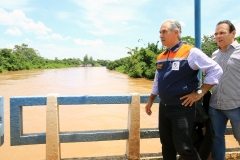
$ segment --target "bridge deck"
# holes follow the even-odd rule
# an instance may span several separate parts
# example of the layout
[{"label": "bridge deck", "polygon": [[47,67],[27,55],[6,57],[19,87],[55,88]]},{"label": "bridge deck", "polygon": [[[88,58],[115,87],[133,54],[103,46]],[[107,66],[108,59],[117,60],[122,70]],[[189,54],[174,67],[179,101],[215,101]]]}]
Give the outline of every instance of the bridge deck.
[{"label": "bridge deck", "polygon": [[[126,155],[119,155],[117,156],[111,156],[95,157],[91,157],[75,158],[67,158],[61,160],[64,160],[95,160],[128,160]],[[240,148],[227,148],[226,151],[227,151],[226,156],[226,160],[239,160],[240,158]],[[163,160],[162,155],[161,153],[145,153],[140,155],[140,160]],[[208,159],[211,160],[211,158]]]}]

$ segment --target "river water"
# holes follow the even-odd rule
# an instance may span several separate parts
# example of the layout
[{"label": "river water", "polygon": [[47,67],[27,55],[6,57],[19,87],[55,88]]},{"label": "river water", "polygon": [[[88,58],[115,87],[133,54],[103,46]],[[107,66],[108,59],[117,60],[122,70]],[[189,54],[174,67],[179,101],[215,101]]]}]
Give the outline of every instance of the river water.
[{"label": "river water", "polygon": [[[10,146],[10,133],[9,98],[15,96],[38,96],[47,95],[51,93],[57,93],[60,95],[110,95],[127,94],[135,92],[142,94],[150,94],[153,81],[148,80],[141,78],[137,79],[131,78],[124,74],[108,70],[104,67],[79,67],[77,68],[56,69],[36,70],[10,72],[4,73],[0,73],[0,96],[4,96],[4,102],[5,140],[3,146],[0,147],[0,160],[40,160],[45,159],[46,149],[46,144],[33,145]],[[127,129],[127,121],[128,105],[121,105],[83,105],[59,106],[60,127],[60,131],[100,130],[103,129]],[[119,141],[86,142],[66,143],[61,143],[61,158],[82,157],[121,155],[125,154],[126,144],[126,139]],[[23,133],[37,133],[46,132],[46,106],[38,106],[28,107],[23,107]],[[158,105],[154,103],[152,116],[147,116],[144,111],[144,103],[141,106],[141,128],[157,128]],[[141,142],[141,153],[158,153],[161,149],[159,139],[143,139]]]},{"label": "river water", "polygon": [[[79,67],[77,68],[53,69],[22,71],[9,72],[5,73],[0,73],[0,96],[4,96],[4,104],[5,138],[3,146],[0,147],[0,160],[41,160],[45,159],[46,153],[46,144],[33,145],[10,146],[10,133],[9,98],[15,96],[46,96],[51,93],[57,93],[60,95],[112,95],[127,94],[135,92],[142,94],[150,94],[153,81],[141,78],[137,79],[131,78],[124,74],[108,70],[104,67]],[[60,127],[60,131],[74,131],[93,130],[116,129],[126,129],[127,125],[128,105],[121,105],[87,105],[59,106]],[[61,143],[61,158],[68,158],[102,156],[121,155],[125,154],[126,144],[126,140],[119,141],[84,142],[68,143]],[[46,106],[36,106],[30,107],[23,107],[23,133],[37,133],[46,132]],[[152,108],[153,112],[151,116],[146,116],[144,109],[144,104],[141,104],[141,117],[140,124],[141,128],[157,128],[158,110],[158,104],[154,104]],[[161,152],[161,146],[158,138],[153,139],[142,139],[140,142],[140,153],[154,153]],[[230,135],[227,146],[233,147],[238,145]]]}]

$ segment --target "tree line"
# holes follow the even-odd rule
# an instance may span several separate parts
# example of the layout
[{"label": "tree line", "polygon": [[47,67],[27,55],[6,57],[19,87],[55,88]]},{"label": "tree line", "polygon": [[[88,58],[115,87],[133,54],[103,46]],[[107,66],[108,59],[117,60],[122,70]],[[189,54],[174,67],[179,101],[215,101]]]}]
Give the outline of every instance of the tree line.
[{"label": "tree line", "polygon": [[59,68],[73,67],[82,66],[89,66],[89,64],[92,66],[105,66],[109,62],[106,60],[97,60],[95,61],[91,56],[89,59],[87,53],[82,60],[78,58],[71,58],[59,60],[57,57],[53,60],[45,58],[40,56],[40,53],[36,50],[32,48],[29,48],[27,44],[23,44],[21,45],[15,45],[13,49],[3,48],[0,49],[0,72],[12,71],[23,70],[38,69]]},{"label": "tree line", "polygon": [[[0,48],[0,72],[11,71],[24,70],[37,69],[60,68],[72,67],[83,66],[106,66],[107,69],[111,70],[115,70],[122,73],[126,74],[131,77],[136,78],[142,78],[153,79],[155,74],[156,66],[155,68],[156,59],[159,54],[165,50],[165,47],[162,46],[158,47],[159,41],[155,43],[148,43],[147,47],[142,47],[140,48],[136,47],[132,49],[127,47],[129,56],[112,61],[108,60],[99,60],[101,59],[94,60],[92,56],[89,57],[87,53],[82,60],[78,58],[71,58],[59,60],[57,57],[53,60],[41,57],[39,52],[33,48],[29,48],[27,44],[15,45],[13,49]],[[201,48],[204,53],[210,57],[213,52],[218,48],[217,44],[213,35],[204,35],[202,39],[202,44]],[[190,36],[180,38],[185,43],[194,46],[196,40]],[[240,42],[240,35],[234,39]]]},{"label": "tree line", "polygon": [[[157,43],[148,43],[147,47],[143,48],[143,47],[139,49],[138,47],[133,48],[135,49],[127,48],[130,50],[127,52],[130,56],[123,58],[107,63],[106,67],[110,70],[115,70],[122,73],[126,74],[131,77],[136,78],[141,78],[154,79],[154,77],[156,69],[155,62],[156,64],[156,59],[159,54],[165,50],[165,49],[162,45],[159,49],[158,45],[159,41],[155,42]],[[202,39],[202,44],[201,49],[204,53],[210,57],[211,57],[212,53],[218,48],[218,46],[213,35],[204,35]],[[190,36],[185,36],[187,37],[182,37],[181,40],[185,43],[194,46],[195,42],[195,39]],[[240,36],[239,36],[234,39],[237,40],[240,44]]]}]

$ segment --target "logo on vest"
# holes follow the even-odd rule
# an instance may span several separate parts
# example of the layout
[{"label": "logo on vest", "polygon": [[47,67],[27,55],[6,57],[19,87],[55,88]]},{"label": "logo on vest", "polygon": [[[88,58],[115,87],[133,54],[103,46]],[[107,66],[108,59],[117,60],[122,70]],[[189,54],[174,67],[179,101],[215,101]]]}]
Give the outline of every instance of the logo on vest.
[{"label": "logo on vest", "polygon": [[172,65],[172,70],[179,70],[180,62],[176,61],[178,62],[173,62]]},{"label": "logo on vest", "polygon": [[158,69],[162,69],[163,68],[163,64],[159,63],[160,64],[157,64],[156,68]]}]

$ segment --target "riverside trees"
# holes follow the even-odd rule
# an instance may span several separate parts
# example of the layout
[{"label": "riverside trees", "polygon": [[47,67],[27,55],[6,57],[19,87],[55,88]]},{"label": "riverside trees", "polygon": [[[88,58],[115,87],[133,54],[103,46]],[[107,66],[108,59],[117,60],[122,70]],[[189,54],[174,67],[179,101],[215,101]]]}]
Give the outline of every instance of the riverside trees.
[{"label": "riverside trees", "polygon": [[[84,66],[88,66],[89,63],[92,66],[106,66],[110,70],[115,70],[127,74],[131,77],[138,78],[142,78],[153,79],[155,74],[155,67],[156,57],[165,49],[162,45],[159,49],[158,42],[154,43],[148,43],[147,47],[141,48],[136,47],[133,49],[127,47],[129,56],[114,61],[106,60],[93,60],[93,57],[88,57],[87,53],[83,58],[83,61],[79,59],[73,58],[64,59],[60,60],[57,57],[53,60],[51,60],[41,57],[38,51],[28,47],[28,45],[24,44],[20,45],[15,45],[14,49],[5,49],[7,48],[0,49],[0,72],[6,71],[25,70],[31,69],[56,68],[74,67],[79,65]],[[204,53],[211,57],[212,52],[218,48],[217,44],[214,39],[213,35],[204,35],[202,39],[202,49]],[[195,39],[189,36],[181,37],[185,44],[194,45]],[[234,39],[240,42],[240,35]]]},{"label": "riverside trees", "polygon": [[32,48],[29,48],[27,44],[24,44],[20,45],[15,45],[13,49],[9,49],[5,48],[0,49],[0,72],[11,71],[23,70],[38,69],[59,68],[73,67],[82,66],[106,66],[106,64],[110,61],[108,60],[93,60],[93,57],[88,58],[87,54],[83,57],[83,61],[78,58],[71,58],[59,60],[56,56],[54,60],[47,59],[40,56],[40,53]]},{"label": "riverside trees", "polygon": [[53,60],[48,59],[41,57],[37,50],[32,49],[34,48],[29,48],[27,44],[23,44],[20,46],[21,45],[17,45],[12,49],[5,49],[7,48],[0,49],[0,72],[9,71],[25,70],[36,69],[51,68],[55,68],[74,67],[79,65],[83,62],[79,59],[72,58],[60,60],[59,61],[57,57]]},{"label": "riverside trees", "polygon": [[138,78],[142,77],[146,78],[151,79],[154,77],[155,71],[155,64],[156,58],[159,53],[160,52],[164,50],[164,48],[163,47],[159,49],[158,46],[158,42],[155,43],[157,44],[152,43],[148,43],[147,47],[138,49],[138,47],[134,48],[136,49],[126,48],[130,50],[127,52],[130,56],[117,60],[110,62],[107,64],[107,68],[111,70],[116,70],[123,73],[127,74],[131,77]]},{"label": "riverside trees", "polygon": [[[138,78],[142,78],[153,79],[154,77],[156,68],[155,65],[157,55],[163,51],[164,51],[164,47],[158,48],[158,41],[156,44],[152,43],[152,44],[148,43],[148,45],[146,48],[142,48],[138,49],[138,47],[135,47],[135,49],[127,48],[130,50],[127,52],[130,56],[123,58],[107,63],[107,68],[110,70],[116,70],[123,73],[127,74],[131,77]],[[204,35],[202,39],[202,51],[208,55],[210,58],[213,51],[214,51],[218,48],[217,44],[213,35]],[[187,44],[194,46],[195,40],[195,39],[189,36],[185,36],[187,37],[182,37],[182,41]],[[238,41],[239,43],[240,41],[240,36],[239,36],[234,39]]]}]

